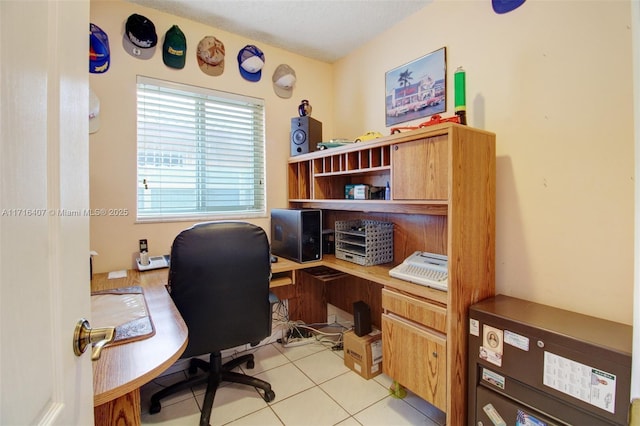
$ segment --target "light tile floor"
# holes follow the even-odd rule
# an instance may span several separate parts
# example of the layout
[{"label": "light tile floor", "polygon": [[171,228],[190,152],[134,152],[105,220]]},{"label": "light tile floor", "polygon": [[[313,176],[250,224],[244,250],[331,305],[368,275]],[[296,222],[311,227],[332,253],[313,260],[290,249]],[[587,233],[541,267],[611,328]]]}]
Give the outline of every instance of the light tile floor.
[{"label": "light tile floor", "polygon": [[[403,400],[390,396],[389,389],[393,381],[383,373],[368,381],[344,366],[343,351],[335,351],[319,343],[287,348],[278,343],[273,343],[250,349],[255,355],[255,368],[244,372],[270,382],[277,398],[267,404],[255,388],[224,382],[216,393],[210,422],[212,426],[225,425],[254,425],[258,426],[281,425],[291,426],[302,425],[339,425],[343,426],[360,425],[417,425],[440,426],[445,424],[445,414],[410,392]],[[152,415],[148,412],[150,396],[159,389],[186,377],[183,371],[167,373],[141,388],[142,424],[168,425],[198,425],[206,384],[162,400],[162,412]]]}]

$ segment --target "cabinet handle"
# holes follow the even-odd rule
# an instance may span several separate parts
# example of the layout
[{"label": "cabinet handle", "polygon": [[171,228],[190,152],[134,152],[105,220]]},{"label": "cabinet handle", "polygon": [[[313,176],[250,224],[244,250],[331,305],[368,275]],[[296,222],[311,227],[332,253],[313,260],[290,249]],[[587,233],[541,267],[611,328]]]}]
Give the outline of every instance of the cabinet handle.
[{"label": "cabinet handle", "polygon": [[397,151],[399,149],[398,145],[394,145],[393,147],[394,151]]},{"label": "cabinet handle", "polygon": [[432,351],[432,356],[435,358],[439,357],[438,356],[438,354],[435,350],[433,353]]}]

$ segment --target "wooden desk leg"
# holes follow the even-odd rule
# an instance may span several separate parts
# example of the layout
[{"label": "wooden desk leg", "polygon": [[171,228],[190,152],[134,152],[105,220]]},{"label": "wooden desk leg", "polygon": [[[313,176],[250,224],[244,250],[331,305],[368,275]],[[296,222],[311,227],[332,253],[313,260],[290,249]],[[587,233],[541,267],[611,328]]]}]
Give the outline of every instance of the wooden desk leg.
[{"label": "wooden desk leg", "polygon": [[141,411],[140,390],[137,389],[127,394],[108,402],[94,408],[94,422],[96,426],[139,426],[141,423]]}]

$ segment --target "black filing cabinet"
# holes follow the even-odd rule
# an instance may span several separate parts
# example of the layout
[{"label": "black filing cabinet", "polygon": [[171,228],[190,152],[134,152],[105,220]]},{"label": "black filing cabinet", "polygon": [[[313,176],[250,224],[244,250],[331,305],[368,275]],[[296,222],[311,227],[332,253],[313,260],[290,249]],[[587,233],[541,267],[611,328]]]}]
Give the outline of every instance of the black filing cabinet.
[{"label": "black filing cabinet", "polygon": [[471,306],[469,313],[469,369],[468,426],[573,425],[580,426],[627,425],[630,405],[632,330],[631,326],[576,313],[503,295],[498,295]]}]

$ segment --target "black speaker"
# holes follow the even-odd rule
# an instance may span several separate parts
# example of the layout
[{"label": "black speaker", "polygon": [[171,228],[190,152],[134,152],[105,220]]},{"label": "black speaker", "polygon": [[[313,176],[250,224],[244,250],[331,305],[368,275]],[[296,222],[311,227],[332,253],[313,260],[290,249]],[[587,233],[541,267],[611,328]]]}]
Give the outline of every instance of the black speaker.
[{"label": "black speaker", "polygon": [[322,142],[322,123],[308,116],[303,116],[301,117],[295,117],[291,119],[291,156],[293,156],[310,152],[317,150],[317,143]]},{"label": "black speaker", "polygon": [[368,334],[372,331],[371,324],[371,314],[369,305],[362,301],[358,301],[353,303],[354,317],[354,331],[357,336],[361,337]]}]

